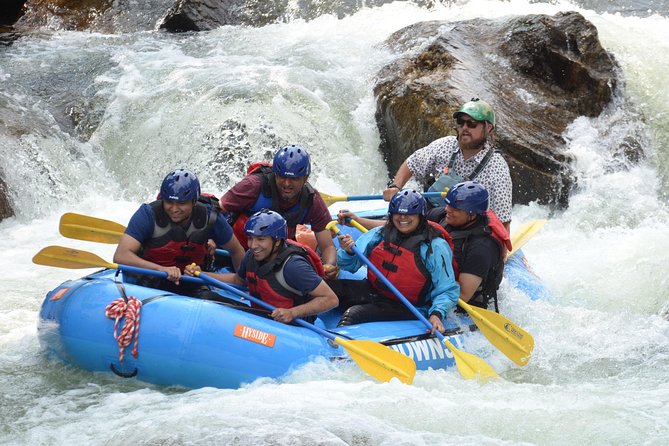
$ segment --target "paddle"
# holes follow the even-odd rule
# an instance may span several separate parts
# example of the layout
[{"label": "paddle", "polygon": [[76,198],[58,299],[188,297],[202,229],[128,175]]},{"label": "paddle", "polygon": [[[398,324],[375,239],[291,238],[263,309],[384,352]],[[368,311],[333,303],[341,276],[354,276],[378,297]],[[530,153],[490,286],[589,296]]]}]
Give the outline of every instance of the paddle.
[{"label": "paddle", "polygon": [[[478,378],[485,381],[499,377],[497,373],[483,360],[475,355],[458,350],[453,344],[438,331],[435,334],[453,354],[457,369],[465,379],[469,379]],[[400,292],[355,245],[352,248],[355,253],[377,276],[410,311],[431,330],[432,325]],[[336,226],[337,221],[332,221],[326,227],[336,233],[340,231]]]},{"label": "paddle", "polygon": [[[372,200],[383,199],[383,195],[371,195],[349,196],[342,195],[336,196],[327,194],[319,191],[319,193],[325,202],[327,206],[329,206],[336,202],[345,201],[353,201]],[[433,197],[445,197],[446,192],[426,192],[421,195],[426,198]]]},{"label": "paddle", "polygon": [[[93,253],[60,246],[49,246],[39,251],[32,259],[33,263],[48,266],[52,266],[69,269],[80,269],[101,267],[103,268],[118,269],[126,272],[150,275],[165,278],[169,277],[166,272],[126,265],[106,262],[105,260]],[[187,276],[181,276],[180,280],[202,284],[206,284],[203,280],[195,277]]]},{"label": "paddle", "polygon": [[[59,230],[62,236],[74,239],[104,243],[113,244],[117,244],[126,227],[118,223],[112,221],[89,216],[75,213],[66,213],[61,216],[59,226]],[[219,255],[229,256],[228,251],[221,249],[216,249],[216,254]]]},{"label": "paddle", "polygon": [[[471,306],[460,298],[457,303],[460,307],[467,311],[486,338],[499,350],[515,363],[521,366],[526,365],[534,348],[534,341],[532,336],[520,327],[500,314],[483,308]],[[350,224],[362,232],[367,232],[367,229],[354,220],[350,220]],[[516,232],[512,238],[516,237]],[[529,238],[524,240],[526,243]]]},{"label": "paddle", "polygon": [[[297,318],[294,322],[327,338],[344,348],[361,369],[382,382],[386,382],[396,378],[407,384],[411,384],[416,372],[416,364],[411,358],[374,341],[366,340],[345,340],[301,319]],[[203,272],[196,272],[196,275],[211,285],[225,289],[271,311],[275,310],[274,306],[262,300],[236,289],[231,285],[218,280]]]},{"label": "paddle", "polygon": [[62,235],[69,238],[112,244],[117,244],[121,236],[124,232],[126,228],[121,224],[111,221],[74,213],[66,213],[61,216],[59,226],[59,230]]},{"label": "paddle", "polygon": [[526,244],[547,222],[547,219],[538,219],[525,222],[521,227],[516,230],[511,237],[512,246],[512,250],[509,252],[508,257],[512,256]]}]

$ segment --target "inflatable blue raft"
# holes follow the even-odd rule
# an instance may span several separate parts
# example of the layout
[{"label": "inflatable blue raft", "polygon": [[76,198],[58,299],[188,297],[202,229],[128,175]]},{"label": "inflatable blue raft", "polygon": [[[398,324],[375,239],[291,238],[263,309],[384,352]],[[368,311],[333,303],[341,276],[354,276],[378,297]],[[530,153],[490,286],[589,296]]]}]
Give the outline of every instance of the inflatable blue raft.
[{"label": "inflatable blue raft", "polygon": [[[121,273],[114,269],[105,269],[79,279],[65,282],[47,294],[39,313],[38,332],[41,345],[48,354],[81,369],[97,372],[112,372],[119,376],[165,386],[236,388],[262,377],[279,378],[317,357],[333,361],[351,359],[346,348],[315,330],[273,321],[266,311],[251,307],[248,301],[240,300],[237,294],[216,288],[211,289],[234,303],[228,304],[178,295],[125,282]],[[341,314],[335,309],[319,316],[313,325],[343,340],[370,340],[384,345],[415,360],[417,370],[446,369],[455,366],[453,354],[440,340],[429,334],[421,321],[415,320],[366,323],[344,327],[335,327]],[[548,295],[540,280],[528,268],[522,252],[518,252],[506,263],[505,274],[512,285],[530,296],[542,298]],[[467,350],[468,339],[482,337],[472,319],[465,314],[452,312],[444,322],[446,339],[460,349]],[[111,304],[131,301],[137,304],[137,312],[134,316],[134,331],[129,339],[123,337],[123,326],[132,322],[127,315],[119,321],[106,313]],[[364,270],[347,278],[364,277]],[[91,266],[110,266],[96,261]],[[65,266],[61,258],[54,266]]]},{"label": "inflatable blue raft", "polygon": [[[298,326],[273,321],[265,311],[172,294],[160,290],[124,283],[114,270],[104,270],[82,278],[64,283],[47,295],[40,312],[38,331],[41,344],[49,352],[67,363],[85,370],[113,372],[120,376],[136,378],[149,383],[168,386],[236,388],[261,377],[278,378],[316,357],[338,360],[349,358],[345,350],[314,331]],[[342,339],[363,339],[379,342],[414,359],[418,370],[450,368],[454,365],[453,355],[441,342],[426,333],[425,327],[419,320],[369,323],[331,329]],[[138,331],[136,358],[131,353],[132,344],[127,347],[121,362],[119,344],[114,336],[115,321],[105,315],[105,308],[124,294],[142,301]],[[445,322],[447,338],[456,346],[462,347],[467,336],[479,336],[471,319],[466,316],[451,316]],[[316,326],[330,330],[339,320],[335,311],[324,314],[316,322]]]}]

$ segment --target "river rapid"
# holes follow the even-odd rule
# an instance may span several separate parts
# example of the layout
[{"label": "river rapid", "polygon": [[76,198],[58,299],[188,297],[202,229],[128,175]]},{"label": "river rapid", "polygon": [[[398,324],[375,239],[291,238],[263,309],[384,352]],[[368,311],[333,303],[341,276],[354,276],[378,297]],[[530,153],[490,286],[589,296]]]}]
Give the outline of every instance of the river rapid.
[{"label": "river rapid", "polygon": [[[553,2],[473,0],[424,9],[402,1],[363,10],[342,19],[330,16],[257,28],[227,27],[197,34],[171,35],[154,31],[113,35],[45,30],[0,49],[0,122],[23,125],[25,133],[0,133],[0,167],[18,215],[0,222],[0,267],[0,445],[98,444],[197,445],[583,445],[669,445],[669,212],[666,190],[669,185],[669,39],[669,7],[661,1]],[[152,198],[162,177],[172,168],[187,166],[198,172],[205,190],[220,194],[242,177],[247,163],[265,158],[282,143],[304,143],[313,155],[315,187],[330,194],[360,195],[380,192],[388,179],[374,119],[373,83],[376,72],[394,57],[381,44],[393,31],[422,20],[456,20],[536,13],[549,14],[576,9],[597,27],[603,46],[614,54],[624,71],[626,96],[645,120],[622,125],[641,126],[648,136],[644,162],[619,171],[605,149],[616,141],[615,106],[596,119],[578,118],[565,133],[581,180],[567,210],[555,211],[540,205],[515,206],[512,229],[530,218],[549,218],[549,223],[524,249],[534,271],[544,280],[552,298],[536,301],[502,282],[501,312],[534,335],[536,346],[530,364],[520,369],[485,342],[470,352],[484,357],[505,379],[485,385],[463,380],[456,371],[419,371],[413,385],[378,383],[355,366],[316,361],[279,380],[262,379],[235,390],[163,388],[72,368],[42,355],[37,335],[38,312],[45,294],[63,281],[89,272],[33,265],[30,258],[46,245],[64,245],[94,252],[111,262],[114,246],[66,239],[58,235],[58,220],[64,212],[77,212],[126,223],[139,204]],[[76,118],[82,138],[73,138],[56,110],[64,107]],[[238,148],[227,156],[218,155],[218,149],[230,146]]]}]

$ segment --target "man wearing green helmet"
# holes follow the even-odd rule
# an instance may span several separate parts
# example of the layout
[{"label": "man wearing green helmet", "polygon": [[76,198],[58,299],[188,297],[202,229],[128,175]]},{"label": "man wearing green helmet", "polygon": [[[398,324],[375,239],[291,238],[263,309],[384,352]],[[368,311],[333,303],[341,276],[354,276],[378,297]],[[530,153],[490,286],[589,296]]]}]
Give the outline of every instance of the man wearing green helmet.
[{"label": "man wearing green helmet", "polygon": [[[436,179],[429,189],[431,191],[446,192],[457,183],[476,179],[480,183],[488,190],[490,197],[490,207],[497,215],[508,231],[511,219],[512,197],[512,184],[508,165],[500,153],[494,149],[494,131],[496,124],[495,114],[491,106],[486,102],[476,97],[461,106],[453,115],[457,125],[457,136],[448,136],[437,139],[427,146],[417,150],[405,160],[384,192],[384,197],[387,201],[413,177],[427,186],[431,179]],[[445,205],[443,198],[429,199],[433,206],[441,207]]]}]

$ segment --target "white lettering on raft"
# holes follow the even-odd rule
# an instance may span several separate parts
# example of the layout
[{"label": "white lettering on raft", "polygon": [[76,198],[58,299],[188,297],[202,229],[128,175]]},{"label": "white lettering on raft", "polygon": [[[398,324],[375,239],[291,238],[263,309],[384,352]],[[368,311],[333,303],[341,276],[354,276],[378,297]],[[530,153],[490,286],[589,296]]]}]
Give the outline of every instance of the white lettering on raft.
[{"label": "white lettering on raft", "polygon": [[[436,338],[432,338],[428,339],[420,340],[399,344],[395,344],[388,347],[417,361],[426,361],[437,360],[447,358],[453,358],[453,355],[449,349],[440,341]],[[459,344],[455,338],[448,338],[455,344]]]}]

